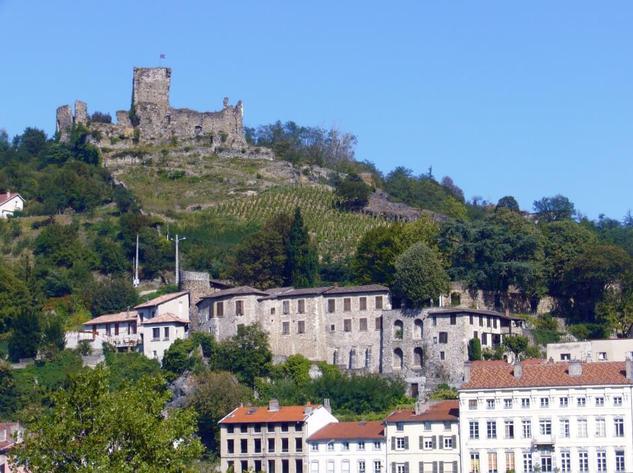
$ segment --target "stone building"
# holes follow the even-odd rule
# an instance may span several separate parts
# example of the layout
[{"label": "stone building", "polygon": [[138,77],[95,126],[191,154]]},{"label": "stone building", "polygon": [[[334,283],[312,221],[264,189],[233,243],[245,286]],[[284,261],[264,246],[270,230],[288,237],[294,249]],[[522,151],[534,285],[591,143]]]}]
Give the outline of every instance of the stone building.
[{"label": "stone building", "polygon": [[473,338],[479,338],[482,348],[494,348],[500,345],[505,335],[522,334],[522,319],[493,311],[455,307],[457,308],[430,308],[419,310],[392,310],[383,312],[382,352],[382,373],[404,375],[411,394],[415,396],[421,387],[441,383],[459,384],[463,376],[463,363],[468,360],[468,341]]},{"label": "stone building", "polygon": [[171,84],[171,69],[166,67],[150,68],[135,67],[133,72],[132,104],[130,110],[120,110],[116,112],[116,123],[91,122],[86,102],[76,101],[73,112],[69,105],[58,107],[56,115],[56,130],[62,141],[68,140],[71,127],[78,125],[85,125],[93,132],[92,137],[97,143],[112,146],[117,142],[127,146],[138,143],[164,144],[175,141],[196,143],[214,148],[240,149],[246,146],[243,124],[243,106],[240,100],[234,106],[229,104],[229,99],[224,97],[222,110],[211,112],[198,112],[190,109],[172,108],[169,102],[169,95]]}]

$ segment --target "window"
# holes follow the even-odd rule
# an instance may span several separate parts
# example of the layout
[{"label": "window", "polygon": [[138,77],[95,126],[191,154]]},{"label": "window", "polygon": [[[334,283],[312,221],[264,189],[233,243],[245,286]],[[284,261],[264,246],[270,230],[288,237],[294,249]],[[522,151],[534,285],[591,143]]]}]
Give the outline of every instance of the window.
[{"label": "window", "polygon": [[596,397],[595,400],[595,406],[598,407],[604,407],[604,397]]},{"label": "window", "polygon": [[423,425],[424,430],[426,431],[430,431],[432,430],[432,426],[431,422],[424,422]]},{"label": "window", "polygon": [[169,329],[169,327],[164,327],[164,338],[165,340],[169,340],[170,336]]},{"label": "window", "polygon": [[622,397],[620,396],[615,396],[613,399],[613,404],[615,407],[619,407],[622,406]]},{"label": "window", "polygon": [[483,345],[487,345],[488,343],[488,334],[486,333],[482,333],[481,344]]},{"label": "window", "polygon": [[334,313],[336,310],[336,300],[334,299],[328,299],[328,313]]},{"label": "window", "polygon": [[440,360],[444,361],[445,359],[445,353],[446,352],[442,351],[440,353]]},{"label": "window", "polygon": [[446,449],[452,449],[454,448],[453,441],[453,437],[452,437],[447,436],[443,437],[443,448]]},{"label": "window", "polygon": [[472,325],[474,324],[474,318],[472,314],[470,315],[469,316],[469,324]]},{"label": "window", "polygon": [[494,439],[497,437],[496,432],[496,421],[487,421],[487,438],[490,439]]},{"label": "window", "polygon": [[586,398],[584,397],[581,397],[577,398],[577,406],[580,407],[585,407],[586,405]]},{"label": "window", "polygon": [[260,453],[262,445],[261,444],[261,439],[254,439],[254,452],[256,453]]},{"label": "window", "polygon": [[434,438],[432,437],[424,437],[423,440],[423,449],[426,450],[430,450],[434,448]]},{"label": "window", "polygon": [[350,445],[349,442],[342,442],[342,450],[347,451],[350,449]]},{"label": "window", "polygon": [[528,398],[522,398],[521,401],[521,407],[524,408],[529,408],[530,406],[530,399]]},{"label": "window", "polygon": [[374,463],[374,473],[381,473],[382,471],[382,465],[381,461],[377,460],[375,460]]},{"label": "window", "polygon": [[605,437],[606,435],[606,423],[604,418],[597,418],[596,421],[596,431],[595,433],[596,437]]},{"label": "window", "polygon": [[286,300],[285,300],[283,301],[282,302],[282,313],[286,315],[290,313],[290,301]]},{"label": "window", "polygon": [[437,326],[437,318],[436,316],[432,316],[432,324],[433,326]]},{"label": "window", "polygon": [[543,408],[548,408],[549,406],[549,398],[545,397],[541,397],[543,398],[540,398],[540,407]]},{"label": "window", "polygon": [[303,446],[302,439],[300,438],[296,438],[295,441],[295,451],[298,452],[302,452],[303,450]]},{"label": "window", "polygon": [[504,399],[504,408],[507,409],[511,409],[513,404],[513,402],[511,398],[506,398],[508,399]]},{"label": "window", "polygon": [[248,440],[246,439],[241,439],[240,442],[240,453],[248,453]]},{"label": "window", "polygon": [[531,420],[522,420],[522,438],[526,439],[531,438],[532,434],[531,433]]},{"label": "window", "polygon": [[579,472],[588,472],[589,470],[588,452],[586,451],[580,451],[578,455],[579,455]]},{"label": "window", "polygon": [[381,448],[381,442],[376,441],[373,445],[374,445],[374,449],[376,450],[380,450]]},{"label": "window", "polygon": [[261,424],[255,424],[253,428],[254,428],[254,432],[258,433],[261,432]]},{"label": "window", "polygon": [[513,439],[514,437],[514,422],[511,420],[505,420],[504,423],[504,430],[505,438],[508,439]]},{"label": "window", "polygon": [[220,302],[216,302],[216,313],[217,317],[223,317],[224,315],[224,304],[221,300]]},{"label": "window", "polygon": [[358,473],[366,473],[365,462],[364,460],[360,460],[358,463]]},{"label": "window", "polygon": [[243,423],[240,427],[240,432],[243,433],[247,433],[248,431],[248,425],[244,424]]},{"label": "window", "polygon": [[351,332],[352,326],[352,320],[350,319],[344,319],[344,331],[347,332]]},{"label": "window", "polygon": [[275,452],[275,439],[271,438],[269,438],[268,441],[268,452]]},{"label": "window", "polygon": [[491,319],[488,315],[486,318],[486,320],[487,324],[486,324],[489,329],[491,326]]},{"label": "window", "polygon": [[469,410],[476,410],[477,408],[477,400],[472,399],[468,401]]},{"label": "window", "polygon": [[375,299],[375,308],[378,309],[383,309],[383,296],[376,296]]},{"label": "window", "polygon": [[511,471],[515,469],[515,459],[514,452],[510,451],[509,451],[505,453],[506,471]]},{"label": "window", "polygon": [[539,422],[539,433],[542,435],[551,435],[551,419],[540,419]]},{"label": "window", "polygon": [[244,314],[244,303],[242,300],[239,300],[235,301],[235,308],[236,316],[243,316]]},{"label": "window", "polygon": [[418,368],[421,368],[423,364],[423,352],[422,348],[418,347],[415,347],[413,351],[413,365]]},{"label": "window", "polygon": [[267,432],[275,432],[275,425],[273,424],[267,424]]},{"label": "window", "polygon": [[287,432],[289,431],[289,427],[287,423],[282,423],[281,426],[281,431],[283,432]]},{"label": "window", "polygon": [[470,421],[469,424],[469,435],[470,439],[479,439],[479,423],[476,421]]},{"label": "window", "polygon": [[152,330],[153,340],[159,340],[160,338],[160,328],[158,327],[154,327]]},{"label": "window", "polygon": [[552,471],[552,460],[551,453],[547,453],[543,452],[541,455],[540,464],[541,462],[541,469],[540,471],[544,473],[551,473]]},{"label": "window", "polygon": [[363,296],[359,298],[359,308],[362,312],[363,311],[367,310],[367,298]]},{"label": "window", "polygon": [[561,472],[571,472],[571,467],[570,452],[568,451],[561,451],[561,459],[560,464],[561,468]]},{"label": "window", "polygon": [[302,314],[306,313],[305,312],[305,300],[303,299],[301,299],[297,301],[297,313]]},{"label": "window", "polygon": [[419,319],[414,320],[414,324],[413,337],[416,339],[422,339],[423,335],[423,321]]},{"label": "window", "polygon": [[569,438],[570,436],[570,424],[568,419],[561,419],[560,422],[559,429],[559,433],[561,437],[565,438]]},{"label": "window", "polygon": [[365,442],[363,441],[359,441],[357,445],[359,451],[360,450],[365,450]]},{"label": "window", "polygon": [[493,399],[487,399],[486,401],[486,405],[487,409],[494,409],[495,407],[495,400]]},{"label": "window", "polygon": [[376,317],[375,320],[375,330],[378,331],[382,330],[382,317]]},{"label": "window", "polygon": [[331,324],[330,326],[330,330],[331,332],[335,332],[336,328],[335,324]]},{"label": "window", "polygon": [[498,473],[497,460],[497,453],[495,452],[488,452],[488,473]]},{"label": "window", "polygon": [[480,473],[480,460],[479,453],[477,452],[471,452],[470,455],[470,473]]},{"label": "window", "polygon": [[569,401],[568,397],[561,397],[559,400],[559,407],[564,408],[568,407],[568,401]]},{"label": "window", "polygon": [[479,316],[478,320],[480,328],[481,327],[485,326],[483,324],[483,317],[481,316]]},{"label": "window", "polygon": [[450,317],[450,325],[456,325],[456,316],[455,314],[451,314]]},{"label": "window", "polygon": [[234,440],[232,439],[228,439],[227,442],[227,449],[228,453],[233,454],[234,452]]},{"label": "window", "polygon": [[605,352],[598,352],[598,360],[601,361],[606,361],[607,359],[607,353]]},{"label": "window", "polygon": [[344,306],[343,310],[346,312],[352,311],[351,310],[351,298],[344,298],[343,301]]},{"label": "window", "polygon": [[408,438],[406,437],[399,437],[395,438],[395,449],[398,450],[404,450],[408,448]]},{"label": "window", "polygon": [[368,329],[367,319],[366,318],[362,318],[360,319],[359,320],[359,331],[366,332]]},{"label": "window", "polygon": [[523,471],[526,472],[531,472],[532,470],[532,453],[530,452],[523,452]]},{"label": "window", "polygon": [[111,336],[112,332],[111,333],[111,328],[110,324],[107,324],[105,325],[106,329],[106,335]]},{"label": "window", "polygon": [[615,460],[616,472],[625,472],[625,462],[624,451],[618,449],[615,453]]},{"label": "window", "polygon": [[569,353],[561,353],[560,356],[560,360],[563,361],[567,361],[571,360],[571,354]]},{"label": "window", "polygon": [[495,318],[493,318],[493,328],[495,328],[495,330],[498,326],[498,320],[495,316]]},{"label": "window", "polygon": [[[319,462],[317,461],[312,461],[310,467],[310,473],[319,473]],[[312,445],[313,449],[316,446],[318,451],[318,445]]]},{"label": "window", "polygon": [[448,342],[448,333],[446,332],[439,332],[439,343],[442,344],[447,344]]},{"label": "window", "polygon": [[335,469],[335,465],[334,461],[328,461],[327,466],[327,473],[334,473]]},{"label": "window", "polygon": [[288,321],[282,323],[282,334],[284,335],[288,335],[290,332],[290,322],[286,322]]},{"label": "window", "polygon": [[403,432],[404,430],[404,423],[401,422],[397,422],[396,425],[396,430],[399,432]]},{"label": "window", "polygon": [[578,429],[577,436],[580,438],[587,438],[588,434],[587,427],[587,420],[583,418],[584,419],[578,419],[577,423]]},{"label": "window", "polygon": [[300,334],[304,334],[305,332],[305,321],[298,321],[297,324],[297,333]]},{"label": "window", "polygon": [[597,467],[597,472],[606,472],[607,470],[606,451],[602,450],[598,450],[596,453]]},{"label": "window", "polygon": [[624,419],[621,417],[616,417],[615,419],[614,417],[615,435],[617,437],[624,437]]},{"label": "window", "polygon": [[334,442],[329,442],[327,445],[327,450],[329,451],[333,451],[334,449]]},{"label": "window", "polygon": [[115,331],[114,329],[114,331],[115,335],[119,335],[119,323],[115,323],[114,326]]},{"label": "window", "polygon": [[288,438],[282,438],[282,452],[288,452],[289,450],[289,445]]}]

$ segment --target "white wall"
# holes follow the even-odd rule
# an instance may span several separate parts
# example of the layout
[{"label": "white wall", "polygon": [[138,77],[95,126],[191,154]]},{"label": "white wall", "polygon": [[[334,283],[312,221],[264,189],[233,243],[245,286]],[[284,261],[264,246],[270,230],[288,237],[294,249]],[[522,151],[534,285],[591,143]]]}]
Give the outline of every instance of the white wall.
[{"label": "white wall", "polygon": [[[384,439],[375,441],[378,445],[377,449],[373,440],[363,440],[364,448],[360,448],[360,440],[338,441],[332,442],[332,451],[328,447],[329,441],[320,441],[308,442],[308,449],[307,463],[304,470],[308,473],[362,473],[361,466],[361,462],[364,462],[365,473],[377,473],[375,463],[379,461],[380,467],[380,472],[387,473],[386,469],[386,451]],[[345,447],[345,441],[349,446],[348,450]]]},{"label": "white wall", "polygon": [[23,210],[23,202],[21,198],[16,196],[11,199],[0,206],[0,218],[6,218],[9,216],[13,215],[14,212]]},{"label": "white wall", "polygon": [[[156,359],[162,361],[165,352],[175,340],[186,338],[185,326],[183,324],[167,323],[156,323],[158,324],[141,325],[141,332],[143,336],[143,352],[146,357]],[[155,328],[159,330],[159,337],[155,340],[153,333]],[[169,329],[168,337],[165,337],[165,328]]]}]

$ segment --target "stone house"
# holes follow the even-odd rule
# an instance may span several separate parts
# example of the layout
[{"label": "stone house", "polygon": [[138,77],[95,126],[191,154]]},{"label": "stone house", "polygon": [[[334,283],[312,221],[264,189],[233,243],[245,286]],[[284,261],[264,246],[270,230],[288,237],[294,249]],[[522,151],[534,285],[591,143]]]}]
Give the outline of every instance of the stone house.
[{"label": "stone house", "polygon": [[473,338],[479,338],[482,348],[493,348],[501,344],[504,336],[522,333],[523,319],[492,311],[463,308],[429,308],[418,310],[392,310],[383,312],[382,351],[382,373],[403,375],[408,385],[410,394],[416,397],[421,386],[440,383],[459,384],[463,378],[463,370],[464,362],[468,361],[468,341]]},{"label": "stone house", "polygon": [[220,471],[224,473],[230,469],[236,473],[251,471],[273,473],[304,473],[307,457],[307,439],[326,425],[338,422],[326,407],[317,405],[293,406],[280,406],[276,400],[270,400],[268,407],[254,407],[244,406],[236,408],[219,421],[220,431]]},{"label": "stone house", "polygon": [[459,473],[460,456],[459,451],[459,405],[457,400],[448,400],[429,403],[418,401],[414,410],[399,410],[390,414],[384,421],[387,450],[386,461],[389,466],[389,473]]},{"label": "stone house", "polygon": [[320,429],[307,439],[308,449],[307,465],[310,473],[384,473],[386,465],[386,447],[383,421],[360,421],[358,422],[333,422]]},{"label": "stone house", "polygon": [[13,216],[16,211],[22,211],[24,206],[24,199],[18,193],[14,193],[7,191],[6,193],[0,194],[0,218],[6,219],[7,218]]}]

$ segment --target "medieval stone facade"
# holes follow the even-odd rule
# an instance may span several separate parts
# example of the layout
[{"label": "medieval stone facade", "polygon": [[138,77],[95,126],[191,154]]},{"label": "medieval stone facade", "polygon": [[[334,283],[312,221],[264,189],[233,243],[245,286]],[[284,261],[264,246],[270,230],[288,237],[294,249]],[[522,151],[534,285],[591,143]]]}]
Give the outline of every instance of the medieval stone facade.
[{"label": "medieval stone facade", "polygon": [[160,144],[176,142],[189,142],[221,149],[238,149],[246,146],[243,125],[243,107],[240,100],[235,106],[230,105],[228,98],[224,98],[222,110],[212,112],[199,112],[188,109],[171,108],[169,101],[169,94],[171,83],[171,69],[164,67],[158,68],[134,68],[132,102],[130,110],[121,110],[116,112],[116,123],[91,122],[86,103],[79,101],[75,102],[74,114],[68,105],[58,107],[56,117],[56,130],[63,142],[69,138],[69,130],[76,125],[86,125],[93,133],[93,138],[97,143],[112,146],[116,143],[127,145],[140,143],[151,144]]}]

